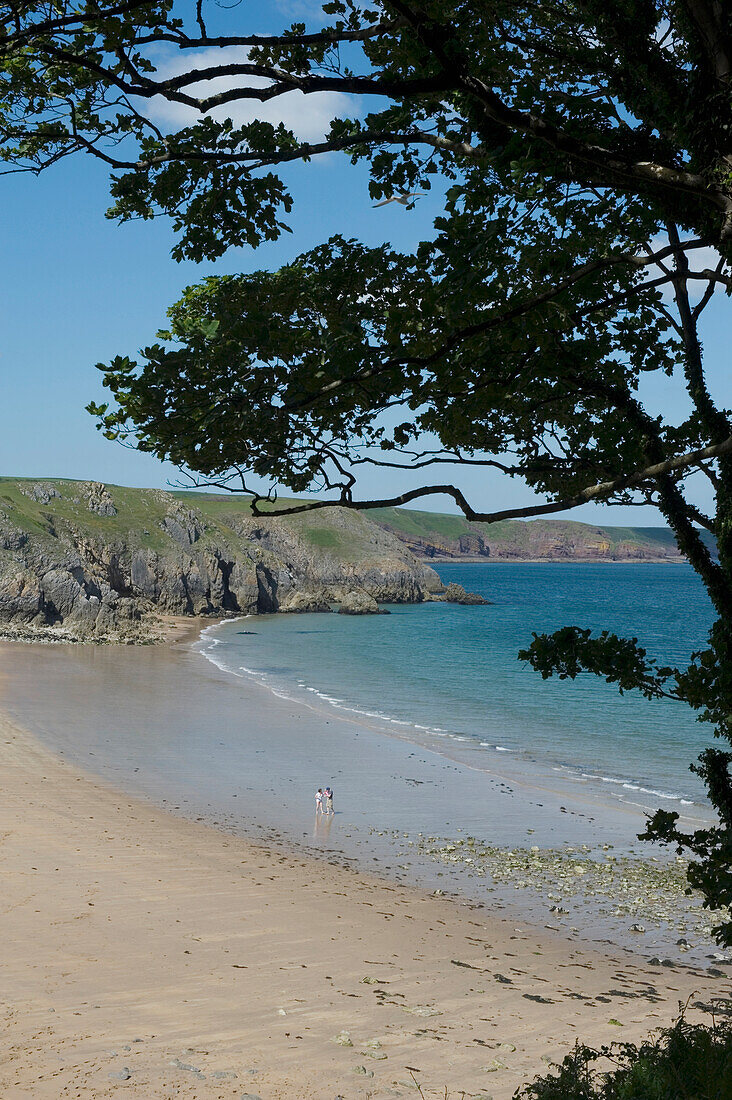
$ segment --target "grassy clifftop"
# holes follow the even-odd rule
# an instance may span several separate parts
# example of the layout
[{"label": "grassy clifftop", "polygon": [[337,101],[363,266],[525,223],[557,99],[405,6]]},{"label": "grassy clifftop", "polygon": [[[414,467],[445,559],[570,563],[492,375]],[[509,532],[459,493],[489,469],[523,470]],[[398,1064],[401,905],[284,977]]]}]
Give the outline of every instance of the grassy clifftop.
[{"label": "grassy clifftop", "polygon": [[[27,534],[47,539],[59,525],[70,524],[90,535],[102,537],[108,542],[120,540],[161,553],[169,546],[169,534],[165,524],[176,504],[194,514],[200,528],[196,541],[209,542],[231,537],[232,529],[241,521],[256,525],[245,498],[199,492],[128,488],[109,484],[93,489],[98,483],[59,479],[24,479],[0,477],[0,507],[5,519]],[[374,527],[363,515],[336,509],[283,518],[276,522],[314,548],[330,552],[333,556],[346,561],[357,561],[374,552]]]},{"label": "grassy clifftop", "polygon": [[233,496],[127,488],[93,482],[0,478],[0,623],[24,629],[63,628],[77,636],[115,639],[153,612],[201,615],[248,614],[326,606],[359,591],[380,602],[416,602],[440,587],[439,578],[422,562],[416,561],[404,542],[358,513],[337,508],[292,517],[252,516],[246,499]]},{"label": "grassy clifftop", "polygon": [[70,530],[106,544],[117,543],[163,556],[169,551],[172,539],[204,549],[231,544],[233,538],[266,544],[274,522],[279,541],[284,539],[319,557],[354,565],[382,552],[393,553],[396,540],[422,559],[517,561],[682,561],[671,532],[667,528],[598,526],[566,520],[504,521],[490,525],[470,522],[457,515],[406,509],[379,509],[358,513],[336,508],[270,520],[252,518],[246,498],[201,492],[141,489],[57,479],[20,479],[0,477],[0,521],[44,544]]},{"label": "grassy clifftop", "polygon": [[[658,561],[679,562],[683,560],[670,529],[662,527],[626,527],[598,526],[567,520],[502,521],[492,524],[471,523],[457,515],[394,508],[369,511],[369,517],[402,540],[420,557],[466,560],[522,561],[533,560],[562,561]],[[705,541],[713,547],[713,538],[704,532]]]}]

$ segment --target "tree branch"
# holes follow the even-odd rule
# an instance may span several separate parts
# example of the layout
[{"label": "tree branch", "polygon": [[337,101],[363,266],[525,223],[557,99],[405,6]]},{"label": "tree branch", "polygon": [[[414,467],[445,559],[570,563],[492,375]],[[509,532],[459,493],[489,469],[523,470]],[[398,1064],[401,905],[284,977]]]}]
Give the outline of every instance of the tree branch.
[{"label": "tree branch", "polygon": [[182,50],[215,47],[282,48],[286,49],[293,46],[323,46],[363,42],[383,34],[390,33],[404,25],[401,18],[352,31],[338,31],[332,28],[325,28],[320,31],[298,34],[237,36],[233,35],[211,36],[204,32],[196,38],[171,34],[155,34],[138,40],[138,44],[152,44],[163,41],[170,42],[176,45]]},{"label": "tree branch", "polygon": [[59,32],[73,33],[82,27],[91,26],[117,16],[127,15],[141,8],[152,5],[153,0],[129,0],[128,3],[115,5],[102,11],[88,10],[32,23],[24,29],[7,34],[0,34],[0,55],[10,53],[9,47],[13,47],[43,36]]},{"label": "tree branch", "polygon": [[686,281],[689,275],[689,265],[685,250],[680,248],[680,240],[677,226],[670,222],[667,227],[670,244],[673,250],[676,273],[673,282],[675,298],[680,319],[685,353],[684,359],[687,390],[705,428],[712,440],[718,443],[732,432],[732,424],[727,416],[718,409],[711,398],[706,382],[702,357],[702,350],[698,335],[696,320],[690,306]]},{"label": "tree branch", "polygon": [[[277,510],[276,515],[288,515],[338,506],[359,510],[400,506],[429,495],[446,495],[452,498],[469,521],[473,522],[492,523],[508,519],[526,518],[570,510],[595,500],[603,500],[622,490],[670,475],[732,452],[732,436],[721,443],[686,453],[646,467],[633,473],[590,486],[571,496],[549,503],[484,513],[476,511],[469,503],[460,489],[451,484],[424,486],[393,497],[379,500],[359,501],[348,500],[316,501]],[[256,508],[256,501],[251,501],[254,514],[260,514]]]},{"label": "tree branch", "polygon": [[481,79],[471,74],[466,60],[458,55],[451,27],[432,23],[427,16],[413,10],[410,5],[399,0],[391,0],[391,4],[414,29],[420,40],[440,64],[445,72],[481,105],[486,120],[508,133],[518,133],[537,138],[568,158],[588,165],[600,173],[600,178],[628,181],[654,189],[669,190],[689,195],[712,205],[725,215],[721,235],[722,240],[732,235],[732,198],[721,188],[710,184],[702,175],[671,165],[659,163],[651,159],[635,160],[625,158],[615,149],[579,139],[536,113],[512,107]]},{"label": "tree branch", "polygon": [[727,5],[716,2],[709,3],[705,0],[683,0],[683,4],[697,29],[713,75],[719,81],[726,84],[729,80],[731,68],[728,37],[724,21],[728,16]]},{"label": "tree branch", "polygon": [[[289,410],[296,411],[306,409],[323,397],[328,396],[343,387],[372,379],[392,369],[407,366],[428,366],[438,360],[458,343],[491,330],[507,322],[525,315],[541,305],[545,304],[589,275],[622,264],[644,267],[652,265],[673,252],[673,246],[668,246],[646,257],[623,253],[590,261],[578,266],[566,277],[534,297],[507,308],[493,311],[488,318],[453,332],[449,339],[428,355],[418,357],[403,355],[393,356],[374,367],[368,368],[349,377],[334,380],[313,394],[286,405]],[[654,287],[673,279],[671,274],[641,285],[638,290]],[[704,247],[706,242],[699,240],[683,242],[684,249],[693,249]],[[613,299],[607,299],[587,312],[617,304]]]}]

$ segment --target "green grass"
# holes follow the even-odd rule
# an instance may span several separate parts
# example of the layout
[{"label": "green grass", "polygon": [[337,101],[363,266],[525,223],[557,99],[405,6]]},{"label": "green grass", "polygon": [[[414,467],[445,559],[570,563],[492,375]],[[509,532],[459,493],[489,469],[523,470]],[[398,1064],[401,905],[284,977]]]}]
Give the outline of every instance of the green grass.
[{"label": "green grass", "polygon": [[369,510],[367,515],[373,522],[386,524],[395,530],[418,537],[430,537],[439,536],[449,539],[454,539],[471,531],[471,526],[463,517],[408,509],[385,508]]},{"label": "green grass", "polygon": [[[48,478],[24,479],[0,477],[0,506],[15,525],[35,536],[50,536],[52,524],[72,525],[93,536],[103,536],[109,542],[133,539],[137,545],[157,550],[170,545],[161,525],[172,498],[199,514],[206,529],[202,543],[232,539],[232,525],[252,519],[246,496],[175,490],[162,499],[158,491],[106,485],[118,510],[117,516],[105,517],[90,512],[79,492],[81,481]],[[530,553],[536,536],[575,541],[606,539],[613,549],[621,543],[636,545],[653,554],[667,555],[676,544],[669,528],[596,526],[568,520],[503,521],[490,525],[469,522],[460,515],[392,507],[349,514],[348,520],[328,509],[282,518],[281,522],[292,528],[310,545],[346,559],[357,560],[371,542],[369,521],[387,526],[400,536],[454,544],[462,535],[479,534],[494,547],[499,544],[517,554]],[[21,493],[22,484],[49,483],[61,495],[44,506]],[[296,501],[284,497],[275,504],[261,507],[271,513]],[[713,547],[713,538],[703,531],[704,540]]]},{"label": "green grass", "polygon": [[[103,516],[90,511],[80,481],[46,478],[22,479],[0,477],[0,508],[14,525],[32,536],[51,538],[56,532],[70,534],[72,528],[88,537],[111,543],[120,542],[160,551],[171,548],[171,540],[161,525],[175,502],[195,513],[203,533],[197,545],[201,549],[209,545],[227,545],[238,540],[234,528],[240,523],[257,523],[249,508],[249,499],[243,496],[178,490],[164,495],[158,490],[137,489],[109,484],[105,486],[117,509],[117,515]],[[349,513],[345,519],[343,514],[327,509],[320,512],[284,517],[279,521],[313,547],[345,560],[357,561],[373,552],[373,528],[359,513]],[[22,491],[22,487],[39,483],[51,486],[58,494],[46,504],[33,500]],[[274,514],[279,507],[295,502],[284,499],[268,509]]]},{"label": "green grass", "polygon": [[[534,535],[577,541],[604,539],[614,548],[622,543],[635,545],[665,556],[676,547],[673,533],[667,527],[621,527],[588,524],[570,520],[504,520],[492,524],[470,523],[462,516],[400,508],[370,510],[367,515],[376,522],[387,526],[400,535],[434,542],[457,541],[461,535],[478,533],[492,545],[502,544],[519,552],[530,548]],[[704,530],[701,537],[708,546],[714,548],[714,539]]]}]

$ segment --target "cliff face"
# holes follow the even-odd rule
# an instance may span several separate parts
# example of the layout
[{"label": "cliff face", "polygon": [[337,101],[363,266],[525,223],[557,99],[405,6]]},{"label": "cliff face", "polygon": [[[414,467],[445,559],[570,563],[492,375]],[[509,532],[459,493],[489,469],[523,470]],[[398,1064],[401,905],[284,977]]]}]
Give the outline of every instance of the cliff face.
[{"label": "cliff face", "polygon": [[398,538],[418,557],[424,559],[447,560],[621,562],[681,562],[685,560],[667,528],[638,528],[602,527],[565,520],[505,521],[490,525],[471,523],[459,516],[400,509],[378,509],[369,513],[370,518]]},{"label": "cliff face", "polygon": [[313,587],[337,601],[351,590],[362,590],[382,602],[417,602],[441,587],[437,574],[414,558],[402,542],[358,514],[337,509],[295,517],[261,520],[248,515],[244,501],[201,494],[173,494],[155,490],[134,490],[90,482],[0,480],[0,625],[31,633],[53,629],[58,637],[142,640],[149,635],[150,614],[217,615],[228,613],[264,613],[285,609]]}]

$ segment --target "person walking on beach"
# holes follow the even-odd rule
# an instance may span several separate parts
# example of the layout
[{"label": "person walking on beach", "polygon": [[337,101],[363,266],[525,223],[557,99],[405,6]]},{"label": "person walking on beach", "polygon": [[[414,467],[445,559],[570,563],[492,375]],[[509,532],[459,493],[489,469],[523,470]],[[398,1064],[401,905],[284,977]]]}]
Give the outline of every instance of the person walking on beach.
[{"label": "person walking on beach", "polygon": [[325,802],[325,813],[328,815],[334,815],[333,802],[333,789],[329,786],[326,787],[324,792]]},{"label": "person walking on beach", "polygon": [[323,790],[319,787],[315,796],[315,802],[316,814],[323,812]]}]

